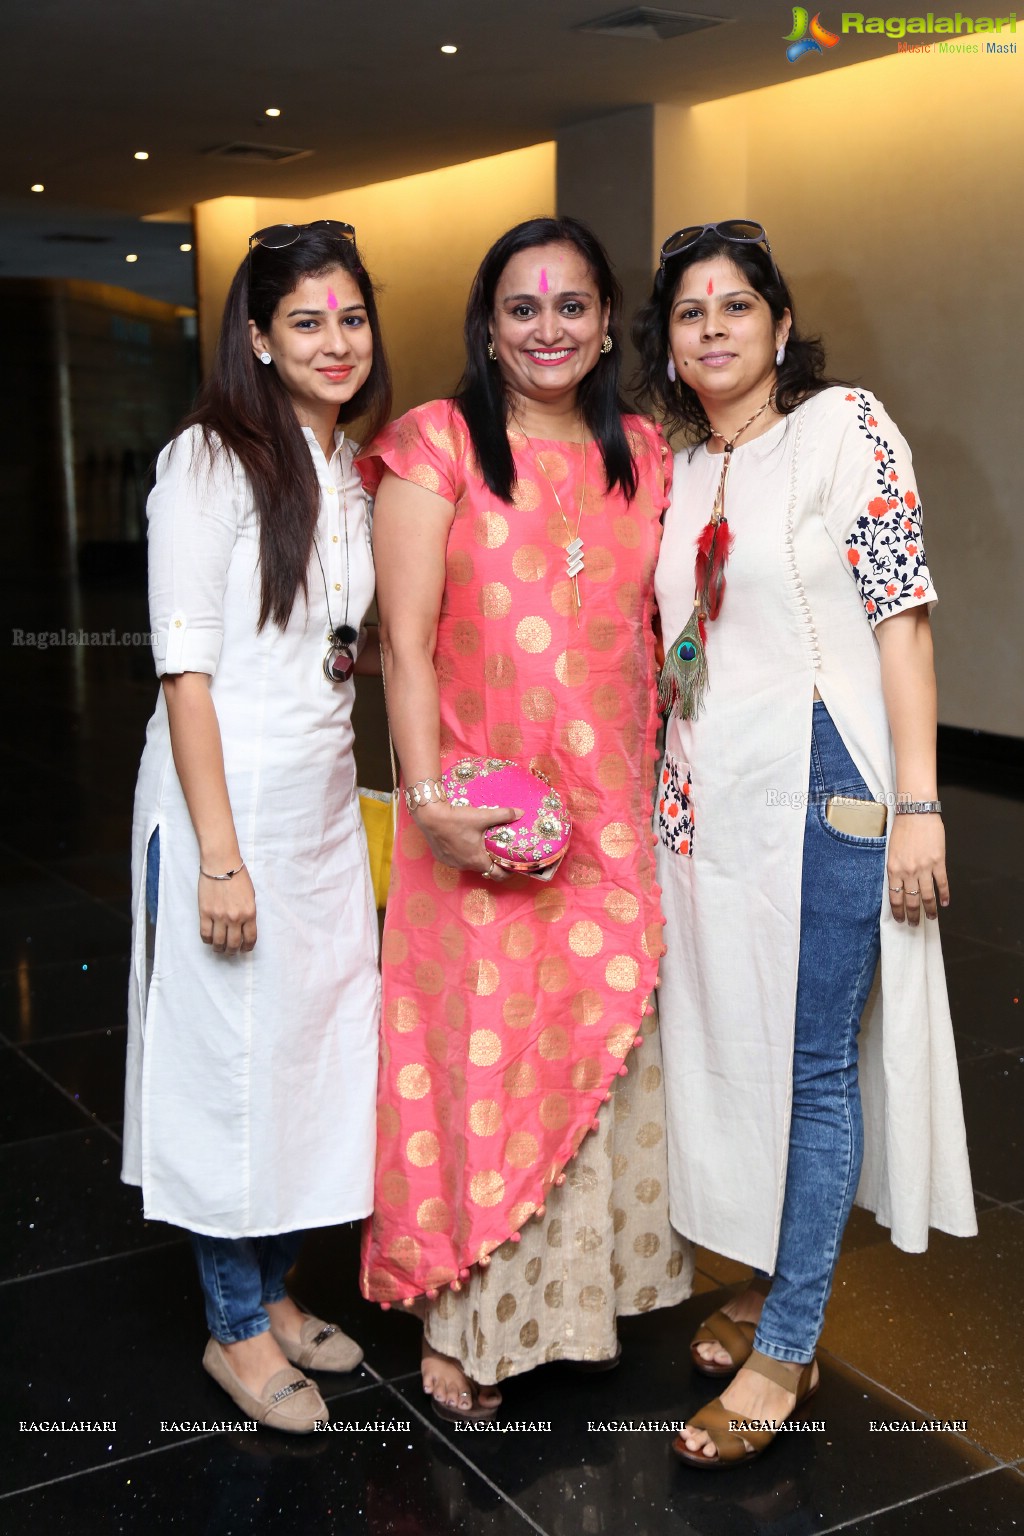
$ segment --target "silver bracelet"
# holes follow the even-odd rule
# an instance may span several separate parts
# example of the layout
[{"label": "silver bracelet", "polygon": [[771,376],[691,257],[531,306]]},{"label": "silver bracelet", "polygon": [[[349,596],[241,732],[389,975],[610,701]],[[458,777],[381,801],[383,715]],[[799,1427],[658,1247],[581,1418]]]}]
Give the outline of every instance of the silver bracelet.
[{"label": "silver bracelet", "polygon": [[443,784],[440,780],[425,779],[405,789],[405,802],[410,814],[424,805],[437,801],[447,801],[447,794]]},{"label": "silver bracelet", "polygon": [[895,814],[941,814],[942,807],[940,801],[902,801],[897,799],[894,808]]},{"label": "silver bracelet", "polygon": [[245,868],[244,860],[237,868],[230,870],[223,874],[212,874],[200,868],[199,872],[202,877],[217,881],[225,881],[231,879]]}]

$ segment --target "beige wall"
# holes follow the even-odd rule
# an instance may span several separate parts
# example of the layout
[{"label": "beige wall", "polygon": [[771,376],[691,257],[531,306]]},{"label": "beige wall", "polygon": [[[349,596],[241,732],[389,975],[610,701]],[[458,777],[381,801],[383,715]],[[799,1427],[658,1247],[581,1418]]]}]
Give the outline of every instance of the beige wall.
[{"label": "beige wall", "polygon": [[396,413],[453,389],[463,369],[462,326],[469,285],[485,251],[506,228],[532,215],[555,211],[555,146],[548,143],[427,173],[300,201],[225,197],[197,205],[194,216],[202,355],[208,360],[215,342],[226,291],[252,231],[275,222],[304,223],[320,217],[342,218],[356,226],[363,259],[382,288],[379,305],[394,372]]},{"label": "beige wall", "polygon": [[1019,451],[1022,388],[1019,255],[1024,228],[1021,165],[1024,94],[1013,58],[895,55],[690,109],[656,108],[653,249],[676,227],[733,215],[762,220],[780,263],[792,283],[802,326],[825,334],[833,373],[872,388],[895,416],[913,447],[924,502],[927,548],[940,599],[934,620],[940,679],[940,718],[944,723],[1024,736],[1024,693],[1020,686],[1024,607],[1017,595],[1024,584],[1024,519],[1020,516]]}]

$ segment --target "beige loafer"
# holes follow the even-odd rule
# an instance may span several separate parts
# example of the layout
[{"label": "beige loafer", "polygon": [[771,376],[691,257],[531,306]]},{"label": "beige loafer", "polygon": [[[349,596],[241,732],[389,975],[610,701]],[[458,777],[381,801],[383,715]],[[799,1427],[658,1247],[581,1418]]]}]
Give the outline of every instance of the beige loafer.
[{"label": "beige loafer", "polygon": [[271,1428],[294,1434],[308,1434],[314,1432],[316,1425],[329,1423],[328,1410],[315,1384],[286,1367],[275,1372],[266,1383],[260,1396],[253,1394],[235,1374],[221,1345],[212,1336],[207,1343],[202,1362],[205,1370],[230,1397],[246,1416]]},{"label": "beige loafer", "polygon": [[354,1370],[363,1359],[363,1352],[360,1346],[335,1325],[308,1314],[302,1325],[298,1348],[272,1325],[271,1334],[289,1361],[303,1369],[344,1373]]}]

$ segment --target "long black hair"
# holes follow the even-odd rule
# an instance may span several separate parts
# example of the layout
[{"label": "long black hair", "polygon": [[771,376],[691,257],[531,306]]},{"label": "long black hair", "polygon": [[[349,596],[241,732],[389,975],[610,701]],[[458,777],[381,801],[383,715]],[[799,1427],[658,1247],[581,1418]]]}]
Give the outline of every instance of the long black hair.
[{"label": "long black hair", "polygon": [[760,245],[729,240],[710,230],[656,271],[651,296],[635,317],[631,333],[641,360],[633,383],[640,406],[660,416],[670,430],[682,429],[690,439],[698,442],[710,436],[711,427],[697,393],[680,378],[672,383],[667,374],[669,317],[684,276],[694,264],[722,255],[743,273],[749,284],[766,302],[776,323],[788,308],[792,318],[784,362],[778,368],[773,403],[777,412],[786,416],[805,399],[834,383],[825,374],[826,360],[821,338],[801,336],[797,326],[794,307],[788,285]]},{"label": "long black hair", "polygon": [[198,424],[210,456],[215,450],[214,437],[241,462],[251,485],[260,529],[260,630],[271,619],[281,628],[287,624],[298,592],[307,593],[306,579],[320,503],[318,478],[293,405],[274,367],[262,366],[253,352],[249,321],[266,334],[280,303],[304,279],[340,267],[354,279],[365,305],[373,339],[372,365],[366,381],[338,413],[341,424],[365,416],[367,441],[380,431],[390,416],[392,389],[372,284],[353,241],[316,227],[304,229],[293,244],[278,250],[257,245],[237,271],[230,286],[213,364],[179,432]]},{"label": "long black hair", "polygon": [[454,398],[464,417],[485,484],[496,496],[510,504],[516,482],[516,470],[506,428],[508,408],[505,385],[498,366],[489,359],[487,350],[498,282],[510,260],[524,250],[556,243],[572,245],[589,267],[603,304],[609,304],[608,335],[613,339],[612,351],[602,354],[578,387],[578,401],[583,420],[600,448],[608,490],[618,486],[629,500],[637,492],[637,471],[622,424],[622,414],[628,409],[619,392],[622,292],[604,248],[586,224],[569,217],[537,217],[519,224],[502,235],[487,252],[474,279],[468,302],[464,330],[467,362]]}]

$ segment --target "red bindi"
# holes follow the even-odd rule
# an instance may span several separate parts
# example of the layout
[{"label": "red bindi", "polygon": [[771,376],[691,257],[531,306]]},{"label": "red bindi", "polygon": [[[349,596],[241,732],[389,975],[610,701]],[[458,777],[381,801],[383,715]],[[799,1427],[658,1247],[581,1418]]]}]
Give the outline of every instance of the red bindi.
[{"label": "red bindi", "polygon": [[707,293],[710,297],[713,293],[713,281],[709,279],[707,286]]}]

